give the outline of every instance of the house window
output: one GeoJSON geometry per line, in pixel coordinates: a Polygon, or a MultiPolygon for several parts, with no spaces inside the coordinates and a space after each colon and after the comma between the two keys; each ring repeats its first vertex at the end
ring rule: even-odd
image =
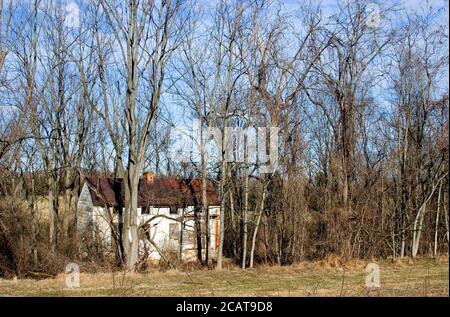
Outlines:
{"type": "Polygon", "coordinates": [[[179,223],[172,223],[170,224],[169,225],[169,233],[170,239],[175,240],[179,240],[180,232],[179,227],[179,223]]]}
{"type": "Polygon", "coordinates": [[[143,206],[141,210],[141,214],[150,214],[150,210],[152,208],[148,206],[146,207],[143,206]]]}
{"type": "Polygon", "coordinates": [[[170,209],[170,214],[178,214],[178,208],[175,206],[171,206],[170,209]]]}
{"type": "Polygon", "coordinates": [[[195,232],[196,231],[187,229],[183,231],[183,244],[188,245],[194,244],[196,240],[195,232]]]}

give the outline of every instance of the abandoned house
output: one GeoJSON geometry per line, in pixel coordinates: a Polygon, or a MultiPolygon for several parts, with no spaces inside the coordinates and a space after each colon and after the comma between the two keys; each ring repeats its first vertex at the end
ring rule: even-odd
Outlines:
{"type": "MultiPolygon", "coordinates": [[[[204,237],[206,232],[205,217],[201,212],[201,179],[184,179],[164,177],[160,178],[151,173],[145,173],[140,179],[138,190],[138,223],[140,227],[140,252],[146,252],[151,259],[159,259],[162,252],[174,251],[182,255],[183,259],[195,257],[197,253],[197,231],[204,237]]],[[[118,179],[94,177],[86,177],[77,205],[77,229],[79,234],[98,239],[107,247],[113,249],[117,240],[124,207],[123,179],[118,179]]],[[[209,213],[210,253],[212,257],[216,257],[219,241],[219,220],[220,206],[218,196],[212,185],[208,182],[206,192],[209,213]]],[[[204,253],[205,241],[203,237],[202,241],[204,253]]]]}

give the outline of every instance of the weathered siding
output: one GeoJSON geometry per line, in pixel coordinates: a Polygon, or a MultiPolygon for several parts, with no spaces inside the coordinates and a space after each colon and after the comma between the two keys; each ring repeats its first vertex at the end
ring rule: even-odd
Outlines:
{"type": "Polygon", "coordinates": [[[77,232],[83,232],[88,228],[93,225],[93,205],[90,193],[88,187],[87,183],[85,183],[80,194],[77,205],[77,232]]]}
{"type": "Polygon", "coordinates": [[[105,246],[111,246],[112,240],[112,235],[111,224],[113,223],[111,218],[113,215],[112,211],[110,211],[106,208],[100,207],[94,207],[93,210],[94,227],[95,233],[97,238],[104,242],[105,246]]]}
{"type": "MultiPolygon", "coordinates": [[[[148,221],[150,225],[149,232],[150,237],[162,251],[166,251],[170,250],[178,253],[180,249],[180,241],[182,237],[181,247],[184,259],[196,258],[195,226],[194,217],[194,206],[189,206],[185,208],[178,208],[176,213],[170,213],[170,207],[150,207],[142,213],[142,208],[138,208],[138,221],[141,225],[148,221]],[[184,229],[181,233],[182,227],[181,222],[169,218],[181,219],[184,214],[184,229]]],[[[93,206],[89,190],[85,182],[79,198],[77,207],[78,217],[78,222],[77,226],[79,231],[88,229],[92,230],[93,236],[105,242],[105,246],[112,246],[112,235],[111,224],[118,226],[118,215],[113,213],[113,210],[102,207],[93,206]]],[[[209,223],[211,240],[211,256],[215,257],[218,245],[219,212],[220,206],[209,206],[209,213],[211,218],[209,223]]],[[[146,239],[140,240],[140,247],[141,251],[148,250],[150,258],[156,260],[160,259],[160,255],[156,248],[146,239]]],[[[202,226],[204,231],[204,220],[202,218],[202,226]]]]}

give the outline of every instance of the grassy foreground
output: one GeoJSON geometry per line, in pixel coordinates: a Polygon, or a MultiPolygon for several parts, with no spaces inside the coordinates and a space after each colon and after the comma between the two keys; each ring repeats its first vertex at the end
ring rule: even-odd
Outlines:
{"type": "Polygon", "coordinates": [[[148,273],[125,274],[121,273],[98,273],[94,274],[80,273],[80,288],[68,288],[65,283],[66,276],[62,274],[53,279],[37,280],[26,279],[12,280],[0,279],[0,296],[449,296],[449,270],[448,257],[398,260],[394,263],[388,260],[373,261],[380,266],[381,289],[368,292],[365,285],[367,261],[354,260],[343,264],[339,259],[333,257],[319,262],[308,262],[287,267],[261,266],[252,270],[243,270],[236,268],[225,269],[221,271],[209,270],[195,270],[188,272],[173,270],[163,272],[155,270],[148,273]]]}

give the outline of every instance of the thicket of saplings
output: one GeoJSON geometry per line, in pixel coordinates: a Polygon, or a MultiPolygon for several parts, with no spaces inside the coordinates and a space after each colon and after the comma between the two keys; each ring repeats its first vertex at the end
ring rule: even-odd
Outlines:
{"type": "MultiPolygon", "coordinates": [[[[65,10],[60,1],[12,1],[0,11],[0,276],[40,277],[59,273],[69,261],[79,263],[82,271],[122,269],[123,257],[104,249],[100,240],[76,233],[76,203],[84,176],[113,174],[123,179],[128,197],[137,197],[140,172],[152,169],[157,176],[196,177],[214,181],[222,206],[224,236],[219,237],[216,269],[222,269],[222,255],[238,266],[248,268],[261,264],[288,265],[335,255],[343,259],[380,257],[387,258],[448,254],[449,116],[447,7],[424,5],[420,11],[392,1],[379,1],[375,7],[369,0],[338,1],[331,15],[321,2],[298,1],[291,12],[281,0],[215,1],[209,10],[199,1],[128,1],[118,0],[84,1],[81,24],[74,28],[65,25],[65,10]],[[278,130],[277,173],[261,174],[250,156],[239,150],[242,162],[229,162],[224,150],[213,163],[203,154],[195,164],[180,161],[174,150],[173,127],[201,127],[213,127],[220,131],[222,148],[228,131],[264,127],[278,130]]],[[[137,226],[131,221],[129,235],[122,235],[127,271],[136,268],[137,226]]],[[[177,267],[177,254],[169,251],[161,267],[177,267]]],[[[130,220],[136,201],[125,198],[124,219],[130,220]]],[[[215,266],[210,260],[198,255],[198,267],[215,266]]],[[[193,141],[202,148],[210,148],[205,135],[193,141]]],[[[137,262],[138,270],[151,269],[143,258],[137,262]]]]}
{"type": "MultiPolygon", "coordinates": [[[[299,178],[284,180],[278,174],[271,177],[267,190],[268,194],[262,211],[259,199],[262,189],[258,181],[250,181],[249,192],[249,219],[247,229],[247,262],[252,251],[256,264],[289,265],[304,261],[321,260],[333,254],[343,259],[358,258],[399,258],[399,246],[395,246],[396,236],[395,230],[397,219],[395,192],[388,196],[389,190],[374,187],[368,190],[367,181],[355,190],[354,205],[358,209],[348,215],[339,206],[338,193],[326,192],[331,187],[318,175],[314,182],[299,178]],[[258,215],[261,211],[259,227],[254,238],[258,215]],[[253,237],[256,244],[251,248],[253,237]]],[[[47,278],[63,272],[68,263],[75,262],[80,265],[83,272],[108,272],[123,269],[117,249],[106,247],[100,236],[87,233],[77,233],[75,222],[64,226],[64,217],[74,220],[75,210],[60,214],[56,221],[57,232],[55,241],[49,242],[49,225],[45,212],[48,189],[42,176],[36,177],[37,182],[22,181],[31,178],[23,177],[12,177],[3,182],[0,204],[0,276],[8,278],[14,277],[47,278]],[[33,191],[33,197],[28,195],[33,191]]],[[[234,266],[240,265],[242,258],[243,234],[240,199],[236,199],[231,205],[229,199],[225,205],[226,226],[224,254],[234,266]]],[[[181,261],[177,250],[165,249],[159,262],[149,261],[148,253],[142,252],[137,271],[175,268],[182,269],[205,268],[205,258],[199,258],[193,262],[181,261]]],[[[435,212],[429,212],[424,218],[420,248],[420,255],[448,254],[448,242],[442,228],[438,228],[440,237],[435,247],[435,212]]],[[[230,193],[234,192],[238,198],[243,186],[236,179],[236,184],[230,184],[230,193]]],[[[448,190],[446,185],[440,192],[439,204],[448,201],[448,190]]],[[[410,227],[405,255],[410,257],[412,232],[410,227]]],[[[429,210],[436,210],[438,201],[429,201],[429,210]]],[[[396,185],[386,180],[385,188],[396,185]]],[[[214,259],[208,264],[213,268],[214,259]]]]}

